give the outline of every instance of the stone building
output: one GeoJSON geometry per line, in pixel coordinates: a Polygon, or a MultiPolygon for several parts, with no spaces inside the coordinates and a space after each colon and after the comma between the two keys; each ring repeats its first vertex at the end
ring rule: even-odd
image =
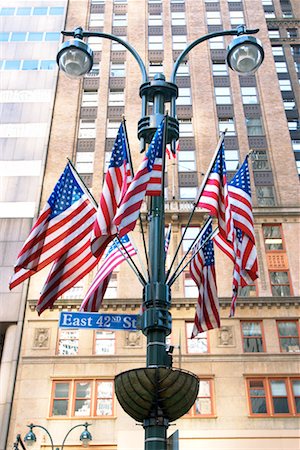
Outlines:
{"type": "MultiPolygon", "coordinates": [[[[134,168],[138,167],[141,157],[136,133],[141,111],[139,92],[141,76],[134,58],[118,44],[90,37],[89,42],[95,53],[92,71],[81,80],[70,80],[54,65],[62,28],[71,30],[80,25],[87,29],[112,33],[130,42],[144,61],[151,77],[162,71],[168,81],[175,60],[187,43],[206,33],[231,28],[243,23],[249,28],[260,28],[258,35],[264,46],[265,60],[255,76],[240,77],[225,66],[226,47],[231,38],[216,38],[194,48],[179,69],[177,111],[180,127],[180,149],[176,159],[167,160],[166,223],[173,226],[167,266],[175,251],[197,192],[215,149],[220,131],[227,129],[225,140],[227,169],[231,178],[247,153],[252,149],[251,176],[259,270],[259,278],[256,283],[240,291],[235,318],[229,318],[232,276],[232,268],[225,255],[216,250],[216,269],[221,311],[221,328],[189,339],[198,294],[186,270],[172,287],[172,333],[168,341],[174,346],[173,365],[194,372],[200,379],[199,396],[192,410],[169,428],[170,435],[178,428],[180,450],[241,448],[298,449],[299,443],[300,386],[299,369],[299,172],[300,149],[299,109],[300,15],[298,0],[218,0],[43,0],[6,2],[0,0],[2,61],[1,70],[0,176],[2,189],[0,194],[1,266],[0,330],[1,334],[0,403],[1,450],[11,449],[17,434],[24,436],[30,423],[45,426],[53,437],[54,447],[60,446],[67,432],[75,425],[88,421],[93,438],[90,447],[99,450],[133,450],[143,448],[144,432],[119,406],[113,390],[114,377],[122,371],[145,366],[145,338],[139,331],[65,330],[57,328],[60,310],[77,311],[94,274],[79,283],[54,304],[54,308],[38,316],[34,308],[49,270],[45,269],[9,293],[8,283],[16,257],[40,209],[44,205],[69,157],[98,201],[112,146],[121,118],[125,115],[134,168]]],[[[142,288],[128,265],[124,264],[113,274],[101,312],[137,314],[141,306],[142,288]]],[[[185,249],[197,233],[206,213],[198,210],[183,245],[185,249]]],[[[36,428],[37,441],[33,449],[51,449],[48,435],[36,428]]],[[[64,449],[81,449],[78,429],[68,435],[64,449]]],[[[138,226],[132,235],[144,260],[141,234],[138,226]]],[[[147,232],[147,213],[143,205],[142,218],[147,232]]]]}

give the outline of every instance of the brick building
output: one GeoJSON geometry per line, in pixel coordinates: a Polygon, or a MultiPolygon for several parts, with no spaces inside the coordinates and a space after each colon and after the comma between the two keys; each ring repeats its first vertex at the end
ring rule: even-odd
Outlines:
{"type": "MultiPolygon", "coordinates": [[[[0,329],[1,335],[0,398],[1,450],[11,449],[17,433],[26,434],[26,424],[33,422],[48,428],[57,447],[72,426],[88,421],[93,438],[90,447],[99,450],[133,450],[143,447],[144,431],[121,409],[113,392],[113,378],[120,372],[145,365],[145,339],[140,332],[77,330],[63,331],[58,329],[58,313],[63,309],[77,311],[93,273],[57,300],[53,309],[38,316],[34,308],[49,270],[38,272],[29,282],[9,293],[7,285],[17,254],[39,210],[43,206],[69,157],[98,201],[112,146],[123,113],[126,119],[134,167],[138,167],[141,157],[136,133],[141,111],[139,92],[141,76],[133,56],[121,46],[108,40],[88,39],[95,55],[93,69],[81,80],[71,80],[57,70],[55,63],[61,29],[72,29],[80,25],[87,29],[112,33],[129,41],[144,60],[150,76],[163,71],[168,81],[175,60],[185,46],[200,35],[246,23],[248,28],[260,28],[258,35],[264,46],[265,60],[255,76],[240,77],[226,67],[225,57],[230,38],[217,38],[194,48],[179,69],[177,111],[180,127],[180,150],[176,160],[167,160],[166,223],[173,223],[169,255],[174,254],[200,184],[213,154],[220,132],[226,129],[225,148],[228,173],[232,176],[247,153],[252,150],[251,175],[259,269],[259,278],[256,283],[240,291],[235,318],[228,319],[233,269],[225,256],[216,250],[217,281],[221,308],[221,328],[190,339],[190,329],[194,316],[197,293],[187,271],[178,279],[172,288],[172,308],[173,326],[170,342],[174,347],[174,365],[197,374],[200,380],[199,396],[193,409],[170,428],[170,433],[179,428],[180,450],[241,448],[296,449],[299,444],[300,379],[299,374],[299,186],[298,176],[300,155],[299,109],[300,15],[298,0],[245,0],[241,1],[175,0],[45,0],[4,2],[0,0],[2,58],[0,67],[2,77],[0,138],[1,142],[0,175],[3,181],[0,203],[1,261],[0,329]]],[[[123,264],[111,279],[102,311],[137,313],[141,305],[142,288],[128,265],[123,264]]],[[[185,249],[203,222],[205,213],[198,210],[184,244],[185,249]]],[[[49,440],[41,430],[36,430],[37,442],[34,448],[50,449],[49,440]]],[[[67,439],[65,449],[80,449],[79,436],[75,430],[67,439]]],[[[139,227],[132,235],[138,247],[143,247],[139,227]]],[[[147,216],[145,204],[141,213],[147,231],[147,216]]]]}

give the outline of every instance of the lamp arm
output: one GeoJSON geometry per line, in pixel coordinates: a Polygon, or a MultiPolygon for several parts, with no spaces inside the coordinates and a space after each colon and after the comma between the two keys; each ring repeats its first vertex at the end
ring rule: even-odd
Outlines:
{"type": "MultiPolygon", "coordinates": [[[[186,47],[181,53],[178,57],[173,67],[170,82],[176,84],[176,79],[177,71],[180,65],[184,58],[194,47],[203,42],[212,38],[221,36],[249,34],[253,34],[258,33],[259,29],[248,30],[244,25],[240,25],[235,29],[229,30],[225,30],[206,34],[195,40],[186,47]]],[[[175,118],[176,112],[176,100],[174,97],[171,102],[171,116],[175,118]]]]}
{"type": "Polygon", "coordinates": [[[47,434],[49,437],[51,444],[52,450],[54,450],[54,446],[52,437],[49,431],[43,426],[34,424],[30,424],[29,426],[28,424],[28,427],[33,428],[40,428],[44,430],[47,434]]]}
{"type": "Polygon", "coordinates": [[[62,443],[61,450],[63,450],[64,446],[65,443],[67,438],[71,432],[72,431],[76,428],[82,426],[87,428],[87,426],[92,425],[87,423],[83,424],[79,424],[74,426],[69,430],[65,436],[63,441],[62,443]]]}
{"type": "Polygon", "coordinates": [[[73,32],[65,31],[60,32],[65,36],[72,36],[81,38],[84,37],[96,37],[109,39],[117,42],[124,46],[135,58],[140,68],[142,75],[142,83],[148,82],[148,77],[145,65],[139,54],[137,52],[130,44],[121,38],[117,36],[108,33],[100,32],[88,31],[84,31],[81,27],[77,27],[73,32]]]}

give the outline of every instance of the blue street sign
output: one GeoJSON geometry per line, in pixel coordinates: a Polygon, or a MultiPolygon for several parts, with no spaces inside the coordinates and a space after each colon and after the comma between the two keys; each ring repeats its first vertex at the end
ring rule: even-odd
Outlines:
{"type": "Polygon", "coordinates": [[[137,315],[115,314],[85,313],[87,312],[61,312],[59,322],[59,328],[73,328],[96,329],[124,330],[136,330],[137,315]]]}

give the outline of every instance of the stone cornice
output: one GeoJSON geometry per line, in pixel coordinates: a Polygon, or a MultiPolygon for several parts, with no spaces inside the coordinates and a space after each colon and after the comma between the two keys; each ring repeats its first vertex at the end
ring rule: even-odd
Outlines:
{"type": "MultiPolygon", "coordinates": [[[[300,304],[300,296],[289,297],[246,297],[238,299],[237,304],[237,308],[249,308],[251,309],[256,308],[260,309],[265,307],[270,308],[279,308],[283,307],[287,309],[290,307],[298,308],[300,304]]],[[[141,303],[141,299],[130,299],[118,298],[104,300],[99,312],[111,311],[116,311],[120,312],[125,311],[134,311],[140,308],[141,303]]],[[[65,300],[58,299],[51,310],[74,310],[78,311],[82,301],[82,299],[63,299],[65,300]]],[[[180,309],[189,310],[190,308],[194,309],[197,300],[192,298],[172,298],[172,309],[180,309]]],[[[231,303],[231,297],[219,298],[220,307],[223,309],[229,308],[231,303]]],[[[31,310],[34,311],[37,301],[38,300],[28,300],[28,304],[31,310]]]]}

